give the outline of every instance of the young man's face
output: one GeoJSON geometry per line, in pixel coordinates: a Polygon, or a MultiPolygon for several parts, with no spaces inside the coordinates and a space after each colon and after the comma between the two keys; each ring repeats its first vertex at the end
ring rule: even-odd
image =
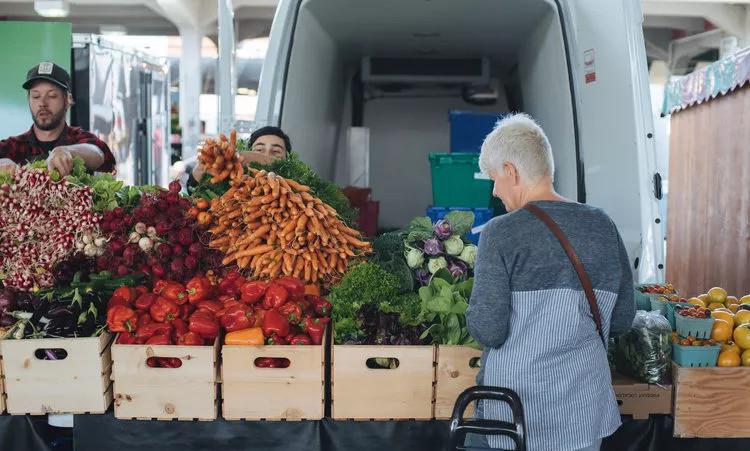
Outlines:
{"type": "Polygon", "coordinates": [[[274,135],[265,135],[257,139],[252,146],[252,151],[259,152],[270,157],[277,159],[286,159],[287,151],[285,143],[283,139],[274,135]]]}
{"type": "Polygon", "coordinates": [[[52,83],[44,81],[38,81],[29,88],[28,98],[30,111],[35,125],[38,128],[46,131],[55,129],[61,124],[65,117],[68,106],[67,92],[56,85],[52,83]]]}

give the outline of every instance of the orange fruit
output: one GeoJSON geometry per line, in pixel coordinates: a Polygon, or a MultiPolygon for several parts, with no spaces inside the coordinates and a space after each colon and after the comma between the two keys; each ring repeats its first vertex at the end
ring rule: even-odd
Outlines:
{"type": "Polygon", "coordinates": [[[706,294],[702,294],[698,296],[697,297],[706,303],[709,303],[708,295],[706,294]]]}
{"type": "Polygon", "coordinates": [[[739,304],[737,297],[733,296],[727,296],[725,303],[726,304],[739,304]]]}
{"type": "Polygon", "coordinates": [[[726,351],[728,350],[737,353],[738,355],[742,353],[742,350],[736,344],[732,342],[728,342],[721,345],[721,351],[726,351]]]}
{"type": "Polygon", "coordinates": [[[717,319],[722,319],[728,322],[733,329],[734,327],[734,314],[730,310],[726,309],[718,309],[711,312],[711,317],[717,319]]]}
{"type": "Polygon", "coordinates": [[[711,335],[711,338],[718,342],[724,342],[732,338],[732,331],[733,327],[729,322],[722,319],[715,319],[711,335]]]}
{"type": "Polygon", "coordinates": [[[717,302],[713,302],[709,304],[707,308],[710,310],[715,310],[719,308],[724,308],[724,304],[722,303],[717,302]]]}
{"type": "Polygon", "coordinates": [[[739,304],[729,304],[728,303],[727,308],[734,313],[736,313],[739,309],[739,304]]]}
{"type": "Polygon", "coordinates": [[[688,302],[689,304],[705,308],[706,306],[704,301],[698,298],[692,298],[688,300],[688,302]]]}
{"type": "Polygon", "coordinates": [[[740,366],[742,361],[740,355],[732,351],[723,351],[719,354],[717,362],[717,366],[722,367],[735,367],[740,366]]]}
{"type": "Polygon", "coordinates": [[[750,349],[750,324],[743,324],[736,327],[733,333],[733,340],[741,349],[746,350],[750,349]]]}
{"type": "Polygon", "coordinates": [[[746,310],[738,310],[735,314],[735,325],[738,326],[744,324],[750,324],[750,311],[746,310]]]}
{"type": "Polygon", "coordinates": [[[744,295],[739,301],[740,304],[750,304],[750,295],[744,295]]]}
{"type": "Polygon", "coordinates": [[[724,303],[727,299],[727,291],[722,288],[718,287],[714,287],[709,290],[707,294],[709,298],[712,303],[724,303]]]}
{"type": "Polygon", "coordinates": [[[741,360],[742,366],[750,366],[750,348],[749,350],[745,350],[741,355],[741,360]]]}

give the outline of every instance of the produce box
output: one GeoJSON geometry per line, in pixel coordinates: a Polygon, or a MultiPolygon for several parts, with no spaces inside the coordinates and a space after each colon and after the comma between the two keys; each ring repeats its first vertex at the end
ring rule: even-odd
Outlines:
{"type": "MultiPolygon", "coordinates": [[[[483,352],[467,346],[458,346],[438,345],[436,353],[436,372],[434,418],[439,419],[447,419],[451,418],[455,403],[459,395],[466,389],[476,385],[476,377],[479,371],[478,360],[483,352]]],[[[473,413],[473,403],[464,415],[468,417],[473,413]]]]}
{"type": "Polygon", "coordinates": [[[497,112],[480,112],[456,110],[449,111],[451,152],[480,152],[482,144],[485,138],[494,128],[497,122],[503,118],[506,114],[497,112]]]}
{"type": "Polygon", "coordinates": [[[379,346],[357,345],[333,345],[332,350],[332,415],[334,419],[375,420],[403,419],[431,419],[433,412],[434,346],[379,346]],[[394,368],[368,368],[368,359],[396,359],[398,366],[394,368]]]}
{"type": "Polygon", "coordinates": [[[114,344],[112,348],[115,412],[115,417],[119,419],[198,420],[214,420],[217,416],[217,383],[219,338],[210,346],[152,345],[128,345],[114,344]],[[181,359],[181,366],[174,368],[150,368],[147,363],[150,357],[173,358],[181,359]]]}
{"type": "Polygon", "coordinates": [[[0,340],[0,348],[2,349],[7,409],[10,414],[24,414],[41,415],[49,413],[104,413],[109,407],[112,401],[112,389],[110,380],[112,335],[105,333],[98,337],[84,338],[11,339],[0,340]],[[48,360],[44,358],[49,353],[59,360],[48,360]]]}
{"type": "Polygon", "coordinates": [[[222,346],[222,417],[229,420],[318,420],[324,418],[325,402],[325,350],[328,343],[324,340],[322,345],[308,345],[304,346],[286,345],[254,346],[226,345],[222,346]],[[284,368],[258,367],[255,360],[265,358],[288,358],[288,367],[284,368]]]}
{"type": "Polygon", "coordinates": [[[492,204],[492,182],[488,179],[481,177],[478,162],[479,155],[475,153],[431,153],[429,157],[431,168],[433,199],[433,206],[440,207],[490,208],[492,204]]]}
{"type": "Polygon", "coordinates": [[[639,382],[632,378],[615,373],[612,377],[613,388],[616,396],[619,410],[622,415],[632,415],[635,420],[646,419],[652,414],[663,414],[667,415],[672,413],[673,389],[673,385],[652,385],[639,382]]]}
{"type": "Polygon", "coordinates": [[[674,436],[684,438],[750,438],[750,423],[747,416],[747,401],[750,397],[750,367],[730,367],[688,368],[674,365],[673,370],[675,389],[674,425],[674,436]]]}

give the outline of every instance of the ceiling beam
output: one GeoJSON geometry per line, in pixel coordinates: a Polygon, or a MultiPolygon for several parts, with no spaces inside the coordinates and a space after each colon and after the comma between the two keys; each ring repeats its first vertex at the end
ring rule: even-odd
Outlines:
{"type": "Polygon", "coordinates": [[[684,30],[691,32],[700,32],[705,31],[705,23],[703,18],[697,17],[685,17],[657,16],[652,15],[644,17],[643,27],[647,29],[650,28],[660,28],[684,30]]]}
{"type": "MultiPolygon", "coordinates": [[[[643,2],[643,11],[645,16],[699,17],[704,18],[728,33],[743,39],[747,39],[748,31],[746,27],[747,15],[747,7],[738,4],[732,5],[725,2],[706,2],[666,0],[649,0],[643,2]]],[[[750,4],[750,0],[746,0],[740,3],[750,4]]]]}

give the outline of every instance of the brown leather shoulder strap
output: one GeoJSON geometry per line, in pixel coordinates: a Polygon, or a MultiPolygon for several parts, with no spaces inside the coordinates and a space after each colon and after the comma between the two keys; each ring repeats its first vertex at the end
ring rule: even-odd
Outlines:
{"type": "Polygon", "coordinates": [[[538,206],[531,204],[526,204],[524,208],[533,214],[543,222],[558,239],[575,269],[578,275],[589,305],[598,332],[603,343],[606,348],[606,343],[603,332],[600,313],[591,282],[585,270],[583,265],[566,236],[552,218],[538,206]]]}

